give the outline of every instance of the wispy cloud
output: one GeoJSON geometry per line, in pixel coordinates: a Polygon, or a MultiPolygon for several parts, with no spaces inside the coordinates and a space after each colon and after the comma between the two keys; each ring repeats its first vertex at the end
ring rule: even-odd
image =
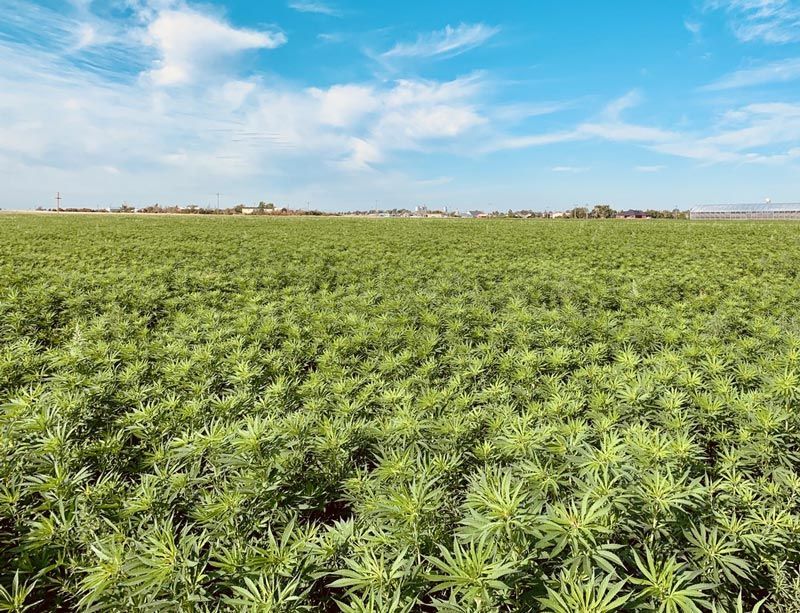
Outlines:
{"type": "Polygon", "coordinates": [[[586,138],[574,129],[560,132],[524,135],[518,136],[501,136],[486,144],[482,148],[482,153],[491,153],[496,151],[525,149],[530,148],[544,146],[573,141],[583,140],[586,138]]]}
{"type": "Polygon", "coordinates": [[[423,179],[416,181],[416,184],[420,186],[438,186],[445,185],[449,184],[453,182],[454,178],[450,176],[441,176],[436,178],[428,179],[423,179]]]}
{"type": "Polygon", "coordinates": [[[684,25],[685,29],[693,35],[697,36],[701,33],[702,29],[702,24],[699,22],[691,20],[685,20],[684,25]]]}
{"type": "Polygon", "coordinates": [[[551,172],[562,173],[579,173],[584,172],[589,169],[586,167],[564,166],[556,166],[551,168],[551,172]]]}
{"type": "Polygon", "coordinates": [[[633,89],[616,99],[607,104],[603,110],[602,115],[611,120],[617,120],[624,111],[637,106],[642,102],[643,98],[641,91],[637,89],[633,89]]]}
{"type": "Polygon", "coordinates": [[[526,119],[554,114],[575,107],[575,101],[555,101],[551,102],[538,102],[498,104],[493,111],[493,118],[507,122],[518,122],[526,119]]]}
{"type": "Polygon", "coordinates": [[[299,12],[320,14],[334,17],[338,17],[342,16],[342,11],[332,5],[322,2],[310,0],[309,1],[299,0],[289,2],[288,7],[299,12]]]}
{"type": "Polygon", "coordinates": [[[383,59],[411,58],[450,57],[460,54],[482,45],[498,33],[500,28],[481,23],[473,24],[461,24],[455,27],[448,25],[442,30],[418,36],[414,43],[399,43],[381,55],[383,59]]]}
{"type": "MultiPolygon", "coordinates": [[[[794,146],[800,139],[800,103],[769,103],[748,105],[723,114],[715,132],[698,133],[684,132],[628,122],[622,118],[623,111],[641,102],[642,98],[638,91],[633,91],[609,103],[595,120],[586,121],[567,131],[520,136],[498,138],[484,148],[484,152],[545,146],[560,143],[597,139],[610,142],[633,144],[655,152],[708,164],[725,163],[783,163],[796,160],[798,147],[794,146]]],[[[641,172],[655,172],[661,170],[661,166],[641,166],[636,169],[641,172]]]]}
{"type": "Polygon", "coordinates": [[[771,83],[787,82],[800,78],[800,58],[791,58],[733,72],[701,88],[708,91],[715,91],[749,87],[771,83]]]}
{"type": "Polygon", "coordinates": [[[317,34],[317,39],[324,43],[339,43],[345,41],[345,34],[337,32],[333,32],[331,33],[321,33],[317,34]]]}
{"type": "Polygon", "coordinates": [[[95,15],[82,5],[75,5],[74,10],[60,11],[21,0],[0,0],[0,13],[4,14],[0,22],[0,39],[37,52],[54,53],[75,63],[79,63],[89,70],[119,77],[121,73],[138,71],[152,59],[142,52],[141,43],[142,31],[139,24],[121,24],[105,20],[95,15]]]}
{"type": "Polygon", "coordinates": [[[711,10],[723,10],[728,14],[731,28],[737,38],[744,42],[750,42],[757,41],[774,44],[782,44],[800,41],[800,6],[796,0],[707,0],[705,7],[711,10]]]}

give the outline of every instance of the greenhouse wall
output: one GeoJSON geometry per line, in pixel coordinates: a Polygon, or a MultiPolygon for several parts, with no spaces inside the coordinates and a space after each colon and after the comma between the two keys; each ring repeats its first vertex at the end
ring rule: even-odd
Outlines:
{"type": "Polygon", "coordinates": [[[696,207],[690,211],[690,219],[695,220],[800,220],[800,204],[779,204],[753,204],[731,205],[706,205],[696,207]]]}

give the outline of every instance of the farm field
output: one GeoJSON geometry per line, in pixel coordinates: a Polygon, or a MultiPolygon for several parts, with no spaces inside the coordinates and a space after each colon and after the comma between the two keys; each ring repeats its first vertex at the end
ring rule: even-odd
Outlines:
{"type": "Polygon", "coordinates": [[[737,612],[800,611],[800,224],[756,222],[284,219],[2,215],[0,219],[0,611],[156,611],[592,611],[737,612]]]}

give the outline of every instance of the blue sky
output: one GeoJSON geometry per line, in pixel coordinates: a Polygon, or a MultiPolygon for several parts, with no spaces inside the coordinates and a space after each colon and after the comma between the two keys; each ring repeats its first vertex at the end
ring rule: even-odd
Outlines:
{"type": "Polygon", "coordinates": [[[215,203],[219,191],[223,205],[264,201],[329,210],[406,207],[422,203],[465,209],[560,209],[584,203],[628,207],[685,208],[701,202],[800,201],[800,0],[588,1],[541,2],[284,0],[205,2],[186,0],[0,0],[0,208],[51,206],[56,190],[65,193],[65,206],[105,206],[119,204],[215,203]]]}

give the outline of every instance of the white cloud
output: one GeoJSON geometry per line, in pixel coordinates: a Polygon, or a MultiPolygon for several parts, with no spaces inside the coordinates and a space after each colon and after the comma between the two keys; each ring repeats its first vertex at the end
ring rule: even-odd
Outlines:
{"type": "Polygon", "coordinates": [[[640,104],[643,99],[642,93],[638,89],[634,89],[607,104],[602,113],[603,116],[611,120],[616,120],[623,112],[640,104]]]}
{"type": "Polygon", "coordinates": [[[91,24],[85,23],[78,28],[78,39],[75,48],[80,49],[92,46],[97,40],[98,34],[95,28],[91,24]]]}
{"type": "Polygon", "coordinates": [[[160,59],[156,67],[147,73],[154,83],[161,85],[177,85],[191,83],[211,71],[216,71],[224,61],[242,51],[258,49],[272,49],[284,44],[287,39],[283,33],[237,29],[213,17],[187,9],[163,11],[149,24],[145,40],[159,51],[160,59]]]}
{"type": "Polygon", "coordinates": [[[425,186],[438,186],[445,185],[449,184],[453,182],[454,178],[450,176],[442,176],[431,179],[416,180],[416,185],[425,186]]]}
{"type": "Polygon", "coordinates": [[[702,29],[702,24],[698,22],[689,20],[685,20],[684,25],[685,29],[693,35],[697,36],[701,33],[702,29]]]}
{"type": "Polygon", "coordinates": [[[511,123],[522,121],[531,118],[554,114],[574,106],[574,102],[564,101],[566,102],[540,102],[500,104],[493,107],[492,118],[511,123]]]}
{"type": "Polygon", "coordinates": [[[442,30],[437,31],[424,35],[419,35],[416,41],[412,43],[399,43],[380,56],[385,59],[410,58],[451,57],[465,52],[481,45],[486,42],[501,30],[497,27],[489,26],[483,23],[467,24],[462,24],[455,27],[448,25],[442,30]]]}
{"type": "Polygon", "coordinates": [[[672,156],[693,160],[705,164],[713,164],[727,162],[747,161],[742,156],[732,152],[721,150],[720,148],[702,140],[688,136],[678,136],[675,140],[668,142],[650,144],[649,148],[654,151],[672,156]]]}
{"type": "MultiPolygon", "coordinates": [[[[139,30],[145,37],[132,36],[127,54],[142,70],[123,79],[73,62],[63,54],[0,40],[0,158],[4,173],[10,173],[36,197],[15,206],[47,201],[49,191],[60,189],[82,204],[109,204],[98,195],[111,193],[138,203],[198,200],[225,185],[227,191],[247,190],[266,181],[293,194],[313,176],[317,191],[327,193],[353,183],[351,173],[360,173],[358,185],[373,184],[395,196],[415,185],[414,178],[387,170],[386,165],[403,152],[471,151],[465,144],[488,122],[481,98],[485,83],[480,73],[448,81],[407,79],[390,82],[342,83],[323,88],[309,88],[241,74],[234,62],[225,61],[241,50],[278,44],[262,32],[236,30],[213,16],[170,9],[150,14],[139,30]],[[215,49],[208,53],[197,47],[201,41],[215,49]],[[54,113],[53,100],[63,101],[58,113],[54,113]],[[166,83],[180,83],[182,87],[162,87],[166,83]]],[[[70,35],[65,28],[61,39],[68,44],[70,35]]]]}
{"type": "Polygon", "coordinates": [[[293,9],[299,12],[320,14],[329,16],[338,17],[342,15],[341,11],[331,5],[317,1],[309,1],[297,0],[299,1],[290,2],[288,6],[293,9]]]}
{"type": "Polygon", "coordinates": [[[325,43],[339,43],[345,40],[345,35],[337,32],[331,33],[321,33],[317,34],[317,39],[325,43]]]}
{"type": "MultiPolygon", "coordinates": [[[[376,79],[315,87],[246,72],[236,56],[244,51],[274,48],[286,40],[281,33],[234,28],[222,18],[169,0],[149,0],[134,5],[135,18],[114,24],[88,12],[68,17],[38,6],[26,15],[10,15],[21,41],[0,37],[0,175],[14,177],[1,205],[16,206],[49,202],[49,191],[63,190],[75,204],[108,204],[108,195],[138,203],[201,200],[216,191],[263,199],[266,184],[274,201],[314,191],[322,204],[322,194],[354,208],[371,189],[383,202],[425,188],[427,194],[447,181],[420,180],[390,169],[413,154],[418,164],[431,154],[478,156],[495,151],[592,140],[614,142],[705,163],[796,164],[800,154],[800,112],[795,104],[740,105],[696,131],[638,123],[630,110],[644,101],[637,89],[611,102],[594,117],[572,119],[551,132],[520,134],[520,125],[537,125],[540,116],[564,109],[568,104],[531,100],[520,104],[496,103],[498,84],[483,72],[446,80],[410,78],[387,81],[376,79]]],[[[552,172],[580,172],[580,166],[554,166],[552,172]]]]}
{"type": "Polygon", "coordinates": [[[584,137],[574,130],[560,132],[517,136],[502,136],[487,144],[481,149],[485,153],[489,153],[497,151],[523,149],[544,146],[573,141],[582,140],[584,137]]]}
{"type": "Polygon", "coordinates": [[[591,121],[580,124],[574,129],[575,138],[599,138],[610,141],[619,142],[640,142],[644,143],[669,141],[675,138],[675,133],[655,127],[634,124],[624,121],[621,117],[625,111],[637,106],[643,101],[643,94],[638,90],[632,90],[606,105],[597,121],[591,121]]]}
{"type": "Polygon", "coordinates": [[[350,148],[350,153],[341,164],[344,168],[348,168],[354,170],[370,170],[373,164],[383,161],[384,157],[380,149],[375,143],[359,138],[354,137],[349,140],[350,148]]]}
{"type": "Polygon", "coordinates": [[[487,123],[488,119],[478,108],[477,98],[483,84],[478,74],[445,82],[423,80],[400,80],[382,96],[382,114],[372,129],[373,137],[385,147],[394,147],[418,151],[424,146],[433,146],[432,141],[440,141],[459,137],[487,123]]]}
{"type": "Polygon", "coordinates": [[[733,72],[721,78],[702,88],[708,91],[715,91],[749,87],[771,83],[787,82],[800,78],[800,58],[790,58],[766,64],[733,72]]]}
{"type": "Polygon", "coordinates": [[[392,107],[403,107],[411,105],[425,105],[447,103],[457,100],[464,100],[476,97],[484,86],[482,74],[474,74],[469,76],[447,81],[441,81],[406,79],[400,79],[396,81],[394,86],[387,96],[386,103],[392,107]]]}
{"type": "MultiPolygon", "coordinates": [[[[637,145],[659,153],[689,159],[708,164],[729,162],[744,163],[780,163],[794,160],[798,157],[791,153],[799,148],[790,146],[800,141],[800,104],[788,103],[773,103],[748,105],[724,114],[714,133],[706,134],[688,133],[626,122],[621,117],[623,111],[642,101],[638,92],[630,92],[624,96],[611,102],[601,113],[598,120],[581,123],[571,130],[516,137],[503,137],[496,139],[482,150],[486,152],[544,146],[560,143],[596,139],[637,145]]],[[[642,172],[661,170],[660,166],[641,166],[636,169],[642,172]]]]}
{"type": "Polygon", "coordinates": [[[786,143],[793,144],[800,141],[800,104],[775,103],[748,105],[739,110],[739,114],[741,126],[732,129],[728,129],[719,134],[705,138],[703,142],[737,152],[744,151],[786,143]]]}
{"type": "Polygon", "coordinates": [[[564,173],[577,173],[584,172],[589,169],[585,167],[563,166],[556,166],[551,168],[551,172],[564,173]]]}
{"type": "Polygon", "coordinates": [[[757,41],[774,44],[782,44],[800,41],[800,7],[796,0],[707,0],[706,8],[712,10],[723,10],[728,14],[731,28],[737,38],[743,42],[752,42],[757,41]]]}
{"type": "Polygon", "coordinates": [[[339,127],[347,127],[362,119],[366,115],[378,110],[380,103],[373,87],[351,84],[333,86],[325,90],[317,88],[312,88],[308,90],[311,96],[320,102],[319,117],[321,123],[339,127]]]}
{"type": "Polygon", "coordinates": [[[240,108],[251,94],[255,91],[257,86],[255,82],[238,80],[234,80],[226,83],[222,86],[221,93],[221,97],[230,107],[233,110],[240,108]]]}
{"type": "Polygon", "coordinates": [[[720,163],[727,162],[750,163],[762,162],[769,159],[773,161],[788,161],[791,157],[788,153],[800,138],[800,104],[769,103],[765,104],[748,105],[730,113],[726,113],[723,121],[716,132],[709,135],[676,134],[670,139],[648,144],[652,150],[705,163],[720,163]]]}
{"type": "Polygon", "coordinates": [[[383,116],[377,128],[377,132],[388,142],[389,137],[403,139],[399,142],[412,143],[429,139],[452,138],[460,135],[471,128],[485,123],[486,119],[473,109],[467,106],[451,105],[440,105],[426,106],[422,105],[393,110],[383,116]]]}
{"type": "Polygon", "coordinates": [[[613,122],[587,123],[579,125],[577,129],[578,134],[587,137],[596,137],[615,142],[666,142],[675,138],[675,133],[654,127],[617,121],[613,122]]]}

